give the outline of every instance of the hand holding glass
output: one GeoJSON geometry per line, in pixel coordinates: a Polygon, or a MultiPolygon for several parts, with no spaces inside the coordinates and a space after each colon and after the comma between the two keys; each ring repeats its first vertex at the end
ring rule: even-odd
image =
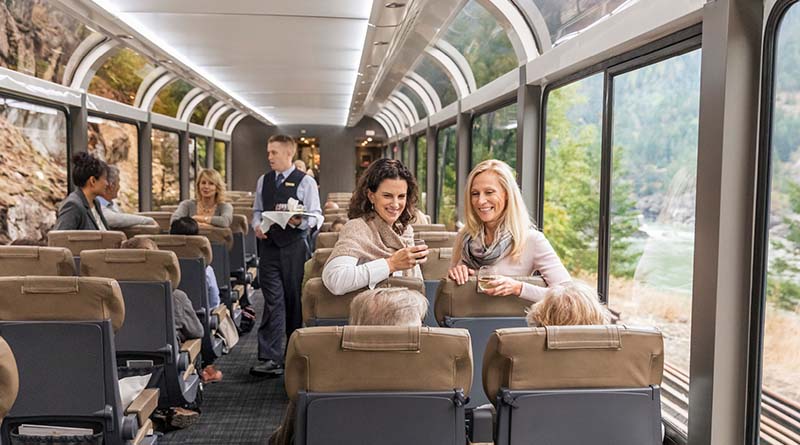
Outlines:
{"type": "Polygon", "coordinates": [[[498,275],[497,271],[494,267],[490,266],[481,266],[477,273],[477,291],[484,294],[486,290],[492,288],[489,283],[497,279],[498,275]]]}

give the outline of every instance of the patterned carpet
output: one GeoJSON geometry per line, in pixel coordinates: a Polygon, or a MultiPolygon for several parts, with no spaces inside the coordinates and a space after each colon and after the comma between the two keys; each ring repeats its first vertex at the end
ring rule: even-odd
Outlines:
{"type": "MultiPolygon", "coordinates": [[[[268,437],[280,422],[288,400],[284,389],[282,377],[277,379],[256,378],[249,375],[249,368],[257,362],[257,322],[254,330],[242,337],[232,352],[216,361],[216,365],[224,374],[223,382],[205,386],[202,414],[198,423],[187,429],[168,433],[159,439],[159,444],[225,444],[238,445],[265,444],[268,437]]],[[[263,301],[259,290],[252,299],[260,321],[263,301]]]]}

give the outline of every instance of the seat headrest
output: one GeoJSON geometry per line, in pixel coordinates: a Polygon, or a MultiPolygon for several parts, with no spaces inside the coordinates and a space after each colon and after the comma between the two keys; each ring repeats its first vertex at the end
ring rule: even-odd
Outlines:
{"type": "Polygon", "coordinates": [[[248,232],[248,219],[246,216],[239,214],[234,214],[230,228],[231,228],[232,233],[242,233],[246,235],[248,232]]]}
{"type": "MultiPolygon", "coordinates": [[[[434,311],[437,322],[443,324],[445,316],[454,317],[524,317],[532,302],[516,297],[493,297],[477,291],[477,282],[475,277],[470,277],[466,283],[460,286],[450,279],[443,279],[437,291],[434,311]]],[[[516,280],[544,287],[545,283],[541,277],[514,277],[516,280]]]]}
{"type": "Polygon", "coordinates": [[[138,212],[137,215],[147,216],[153,218],[158,224],[162,230],[168,232],[170,228],[171,219],[173,212],[167,211],[148,211],[144,212],[138,212]]]}
{"type": "Polygon", "coordinates": [[[485,392],[491,402],[496,403],[496,395],[500,388],[524,390],[586,388],[636,388],[661,384],[664,358],[662,333],[653,328],[637,328],[620,325],[601,325],[597,326],[564,326],[541,328],[519,328],[497,329],[489,338],[483,362],[483,383],[485,392]]]}
{"type": "Polygon", "coordinates": [[[253,213],[253,209],[252,208],[251,204],[245,205],[238,204],[234,205],[233,210],[234,214],[248,215],[248,218],[252,218],[253,213]]]}
{"type": "MultiPolygon", "coordinates": [[[[421,232],[442,232],[447,230],[445,224],[419,224],[413,223],[412,227],[415,234],[421,232]]],[[[447,247],[452,247],[451,245],[447,247]]]]}
{"type": "Polygon", "coordinates": [[[118,231],[100,231],[78,230],[66,230],[62,231],[50,231],[47,235],[49,247],[61,247],[69,249],[74,256],[79,256],[82,250],[116,248],[120,247],[121,243],[127,239],[126,235],[122,232],[118,231]]]}
{"type": "MultiPolygon", "coordinates": [[[[367,289],[361,289],[342,295],[334,295],[325,286],[320,277],[308,279],[302,293],[301,304],[304,322],[313,318],[322,319],[349,319],[350,304],[355,296],[367,289]]],[[[391,277],[377,284],[376,288],[405,287],[425,295],[424,281],[418,278],[396,277],[391,277]]]]}
{"type": "Polygon", "coordinates": [[[162,212],[166,212],[173,213],[177,210],[178,206],[179,205],[161,205],[159,209],[162,212]]]}
{"type": "Polygon", "coordinates": [[[175,253],[170,251],[161,251],[138,249],[106,249],[104,250],[88,250],[81,253],[81,263],[80,268],[82,276],[104,277],[111,278],[121,281],[137,281],[170,282],[173,289],[177,289],[181,279],[179,262],[175,253]]]}
{"type": "Polygon", "coordinates": [[[472,386],[472,353],[469,332],[461,329],[378,326],[346,326],[342,327],[315,327],[298,329],[291,337],[287,351],[285,384],[289,398],[296,400],[299,391],[320,392],[396,391],[451,391],[455,389],[464,389],[466,395],[472,386]]]}
{"type": "Polygon", "coordinates": [[[69,249],[61,247],[17,246],[0,246],[0,276],[23,276],[34,272],[39,275],[58,276],[74,276],[76,271],[73,256],[69,249]]]}
{"type": "Polygon", "coordinates": [[[174,252],[178,258],[203,258],[206,265],[210,265],[213,259],[211,245],[209,239],[203,236],[177,235],[138,235],[138,237],[144,237],[152,240],[158,245],[159,249],[174,252]]]}
{"type": "Polygon", "coordinates": [[[338,240],[339,236],[339,232],[324,232],[319,234],[317,238],[316,245],[317,249],[333,248],[338,240]]]}
{"type": "MultiPolygon", "coordinates": [[[[318,247],[314,252],[312,256],[312,263],[310,271],[308,277],[305,277],[308,279],[321,277],[323,268],[325,264],[330,256],[334,248],[322,248],[318,247]]],[[[324,233],[320,233],[321,236],[324,233]]]]}
{"type": "Polygon", "coordinates": [[[0,336],[0,423],[10,410],[16,399],[19,388],[19,376],[16,361],[10,348],[4,339],[0,336]]]}
{"type": "Polygon", "coordinates": [[[209,239],[210,242],[215,243],[220,243],[225,244],[227,249],[230,250],[233,245],[233,236],[230,228],[223,228],[210,226],[200,227],[199,235],[204,236],[209,239]]]}
{"type": "Polygon", "coordinates": [[[161,227],[157,225],[136,225],[128,227],[119,229],[121,231],[125,233],[128,238],[132,238],[138,235],[145,235],[149,234],[156,235],[161,233],[161,227]]]}
{"type": "Polygon", "coordinates": [[[414,228],[414,239],[420,238],[424,240],[429,248],[452,248],[456,242],[457,232],[435,231],[418,232],[414,228]]]}
{"type": "Polygon", "coordinates": [[[110,319],[115,332],[122,326],[125,315],[125,308],[120,287],[116,280],[109,278],[85,277],[62,277],[29,276],[25,277],[0,277],[0,321],[82,321],[110,319]]]}
{"type": "Polygon", "coordinates": [[[452,247],[447,247],[445,248],[433,248],[429,249],[429,253],[426,261],[420,265],[424,279],[427,280],[440,280],[447,277],[452,257],[452,247]]]}

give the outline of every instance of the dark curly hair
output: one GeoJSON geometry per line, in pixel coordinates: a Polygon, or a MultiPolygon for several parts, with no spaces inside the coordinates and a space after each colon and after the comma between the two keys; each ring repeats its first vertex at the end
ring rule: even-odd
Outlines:
{"type": "Polygon", "coordinates": [[[73,168],[71,174],[73,182],[76,186],[81,188],[85,186],[90,177],[94,177],[98,179],[108,172],[108,167],[106,163],[86,152],[79,152],[72,157],[73,168]]]}
{"type": "Polygon", "coordinates": [[[405,208],[392,229],[399,234],[403,233],[414,217],[415,210],[418,197],[418,188],[415,177],[399,160],[383,158],[374,161],[360,177],[355,191],[352,196],[349,206],[348,219],[363,217],[368,220],[374,218],[376,214],[372,205],[368,198],[368,191],[375,193],[382,182],[386,179],[404,179],[408,185],[405,208]]]}

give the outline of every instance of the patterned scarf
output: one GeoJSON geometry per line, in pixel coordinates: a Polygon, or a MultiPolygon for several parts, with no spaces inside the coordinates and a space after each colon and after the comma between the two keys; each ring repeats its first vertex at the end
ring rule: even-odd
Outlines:
{"type": "Polygon", "coordinates": [[[484,235],[483,230],[479,233],[478,237],[474,238],[469,234],[465,232],[462,252],[462,261],[470,268],[476,270],[483,266],[491,266],[504,256],[511,246],[512,240],[511,233],[507,230],[501,229],[496,231],[494,240],[491,246],[486,247],[484,241],[484,235]]]}

